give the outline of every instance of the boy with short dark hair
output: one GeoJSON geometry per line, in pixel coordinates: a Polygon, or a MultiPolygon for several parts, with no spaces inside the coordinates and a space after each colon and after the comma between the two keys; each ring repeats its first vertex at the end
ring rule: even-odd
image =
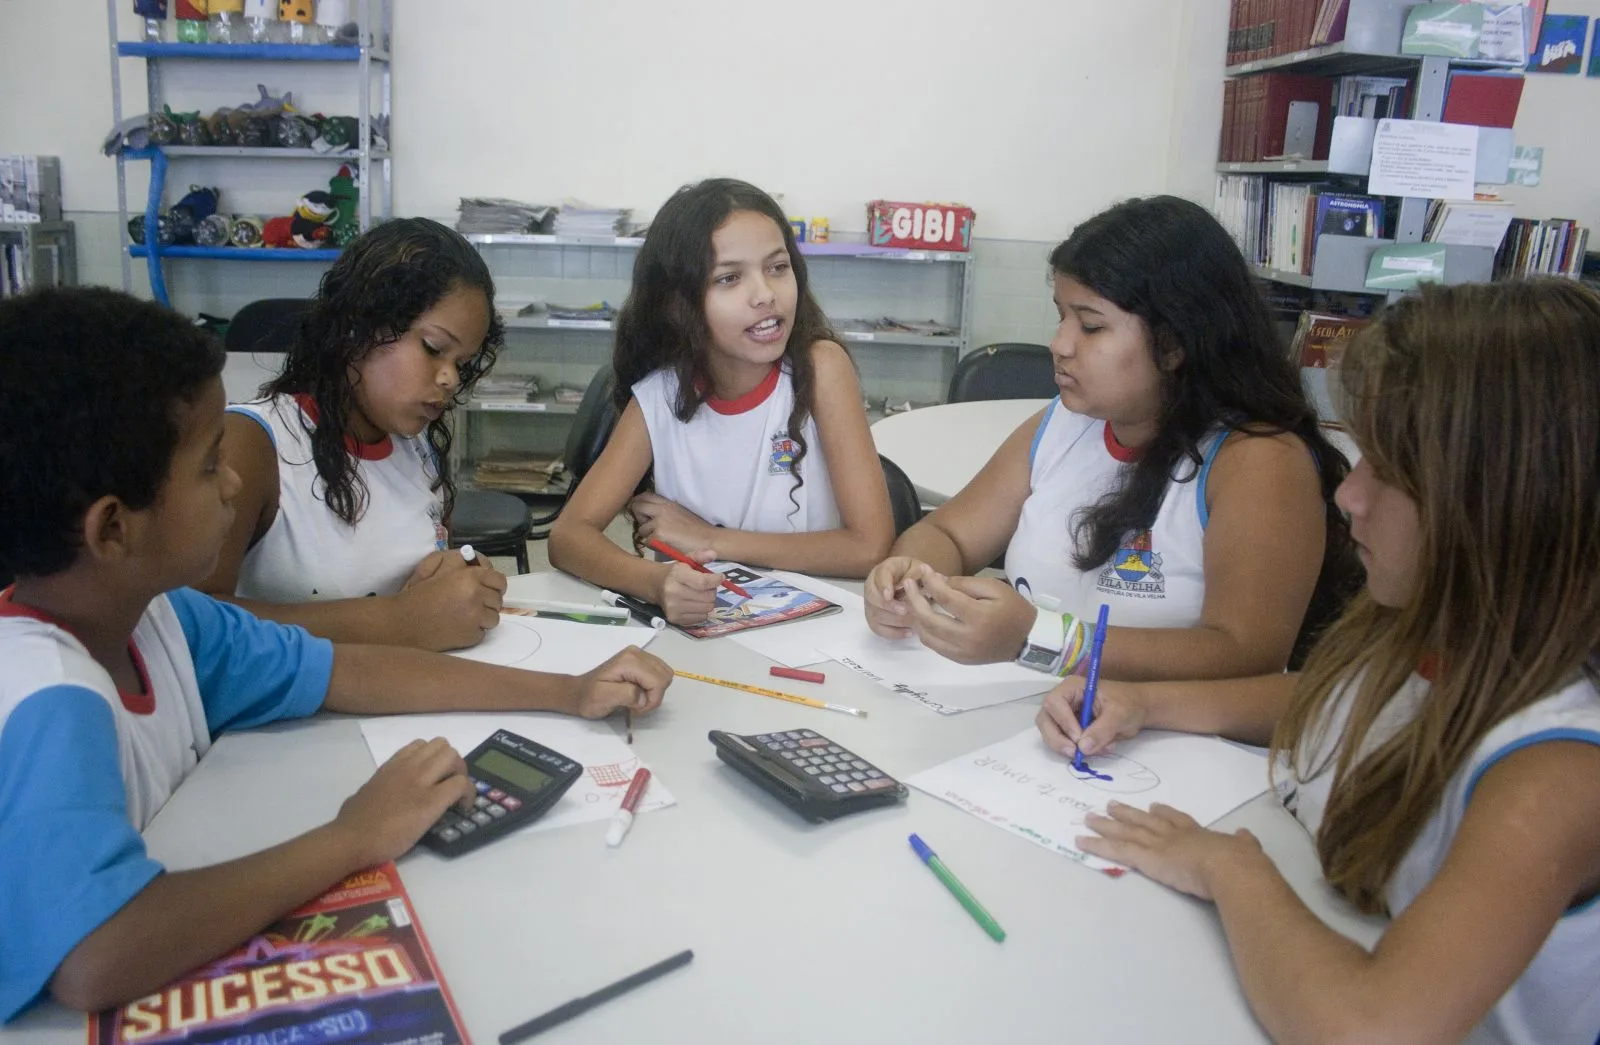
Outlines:
{"type": "Polygon", "coordinates": [[[296,628],[276,625],[182,587],[210,574],[228,528],[239,479],[220,456],[224,401],[221,350],[210,337],[165,308],[102,288],[44,290],[0,303],[0,572],[18,577],[0,596],[0,947],[0,1020],[10,1020],[47,991],[64,1004],[93,1011],[140,997],[229,948],[349,873],[404,854],[452,802],[468,802],[472,793],[461,757],[442,739],[411,744],[379,768],[330,823],[263,852],[211,868],[169,873],[146,855],[139,833],[223,731],[330,710],[368,714],[429,710],[549,709],[598,718],[618,708],[652,711],[672,677],[669,667],[634,648],[579,678],[503,668],[402,648],[334,645],[296,628]]]}

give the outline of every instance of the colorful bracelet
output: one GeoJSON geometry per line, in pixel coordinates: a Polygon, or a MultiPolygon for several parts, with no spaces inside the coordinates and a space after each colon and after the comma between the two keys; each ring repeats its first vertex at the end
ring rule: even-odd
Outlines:
{"type": "Polygon", "coordinates": [[[1064,638],[1064,646],[1057,664],[1053,666],[1053,673],[1060,677],[1066,677],[1074,673],[1079,666],[1083,663],[1092,644],[1094,635],[1094,626],[1087,621],[1078,619],[1072,613],[1062,613],[1062,619],[1064,638]]]}

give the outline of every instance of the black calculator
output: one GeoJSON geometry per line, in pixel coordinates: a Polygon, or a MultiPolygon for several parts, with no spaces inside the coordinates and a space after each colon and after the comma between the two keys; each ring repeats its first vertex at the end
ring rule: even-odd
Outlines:
{"type": "Polygon", "coordinates": [[[505,730],[498,730],[464,758],[476,792],[473,812],[464,815],[452,805],[419,842],[448,858],[465,853],[499,838],[547,812],[584,772],[582,764],[549,748],[505,730]]]}
{"type": "Polygon", "coordinates": [[[805,729],[742,736],[714,729],[708,735],[721,759],[785,804],[813,822],[823,822],[851,813],[901,802],[908,794],[905,786],[864,759],[814,731],[805,729]]]}

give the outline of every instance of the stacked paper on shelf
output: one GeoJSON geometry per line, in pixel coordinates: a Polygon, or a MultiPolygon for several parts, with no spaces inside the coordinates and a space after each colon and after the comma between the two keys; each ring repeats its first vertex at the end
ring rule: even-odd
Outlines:
{"type": "Polygon", "coordinates": [[[629,208],[611,208],[592,205],[579,200],[567,199],[561,206],[554,222],[555,235],[582,237],[609,237],[628,235],[632,212],[629,208]]]}
{"type": "Polygon", "coordinates": [[[473,481],[480,488],[526,493],[538,493],[557,492],[551,490],[551,478],[560,469],[560,460],[555,458],[511,451],[496,450],[478,459],[475,465],[473,481]]]}
{"type": "Polygon", "coordinates": [[[549,205],[531,204],[506,198],[464,197],[460,199],[457,231],[466,234],[533,234],[547,232],[556,208],[549,205]]]}
{"type": "Polygon", "coordinates": [[[481,402],[528,402],[539,392],[539,383],[536,376],[501,375],[481,377],[473,389],[473,400],[481,402]]]}

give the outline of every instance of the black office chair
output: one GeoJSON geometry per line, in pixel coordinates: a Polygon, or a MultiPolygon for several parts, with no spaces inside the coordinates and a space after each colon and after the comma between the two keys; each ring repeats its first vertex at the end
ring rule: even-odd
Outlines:
{"type": "Polygon", "coordinates": [[[1047,346],[1028,343],[1001,343],[978,348],[961,359],[952,377],[946,400],[951,403],[985,400],[1052,398],[1059,394],[1054,378],[1054,364],[1047,346]]]}
{"type": "Polygon", "coordinates": [[[228,325],[224,340],[224,348],[230,352],[257,352],[280,353],[286,352],[298,331],[301,320],[313,303],[310,299],[289,298],[270,298],[251,302],[240,308],[228,325]]]}
{"type": "MultiPolygon", "coordinates": [[[[569,430],[563,453],[563,465],[568,477],[568,484],[561,501],[554,510],[531,521],[534,528],[546,528],[553,524],[579,484],[601,454],[617,423],[620,415],[613,401],[614,374],[610,365],[604,365],[596,372],[586,389],[569,430]]],[[[549,536],[547,530],[536,534],[533,539],[542,539],[549,536]]]]}
{"type": "Polygon", "coordinates": [[[888,490],[895,529],[895,536],[899,536],[921,519],[923,512],[915,486],[906,474],[894,462],[880,454],[879,458],[888,490]]]}
{"type": "Polygon", "coordinates": [[[476,553],[514,557],[519,575],[531,571],[527,542],[532,538],[533,520],[527,504],[517,496],[503,491],[473,489],[458,491],[450,519],[450,546],[457,548],[470,543],[476,553]]]}

